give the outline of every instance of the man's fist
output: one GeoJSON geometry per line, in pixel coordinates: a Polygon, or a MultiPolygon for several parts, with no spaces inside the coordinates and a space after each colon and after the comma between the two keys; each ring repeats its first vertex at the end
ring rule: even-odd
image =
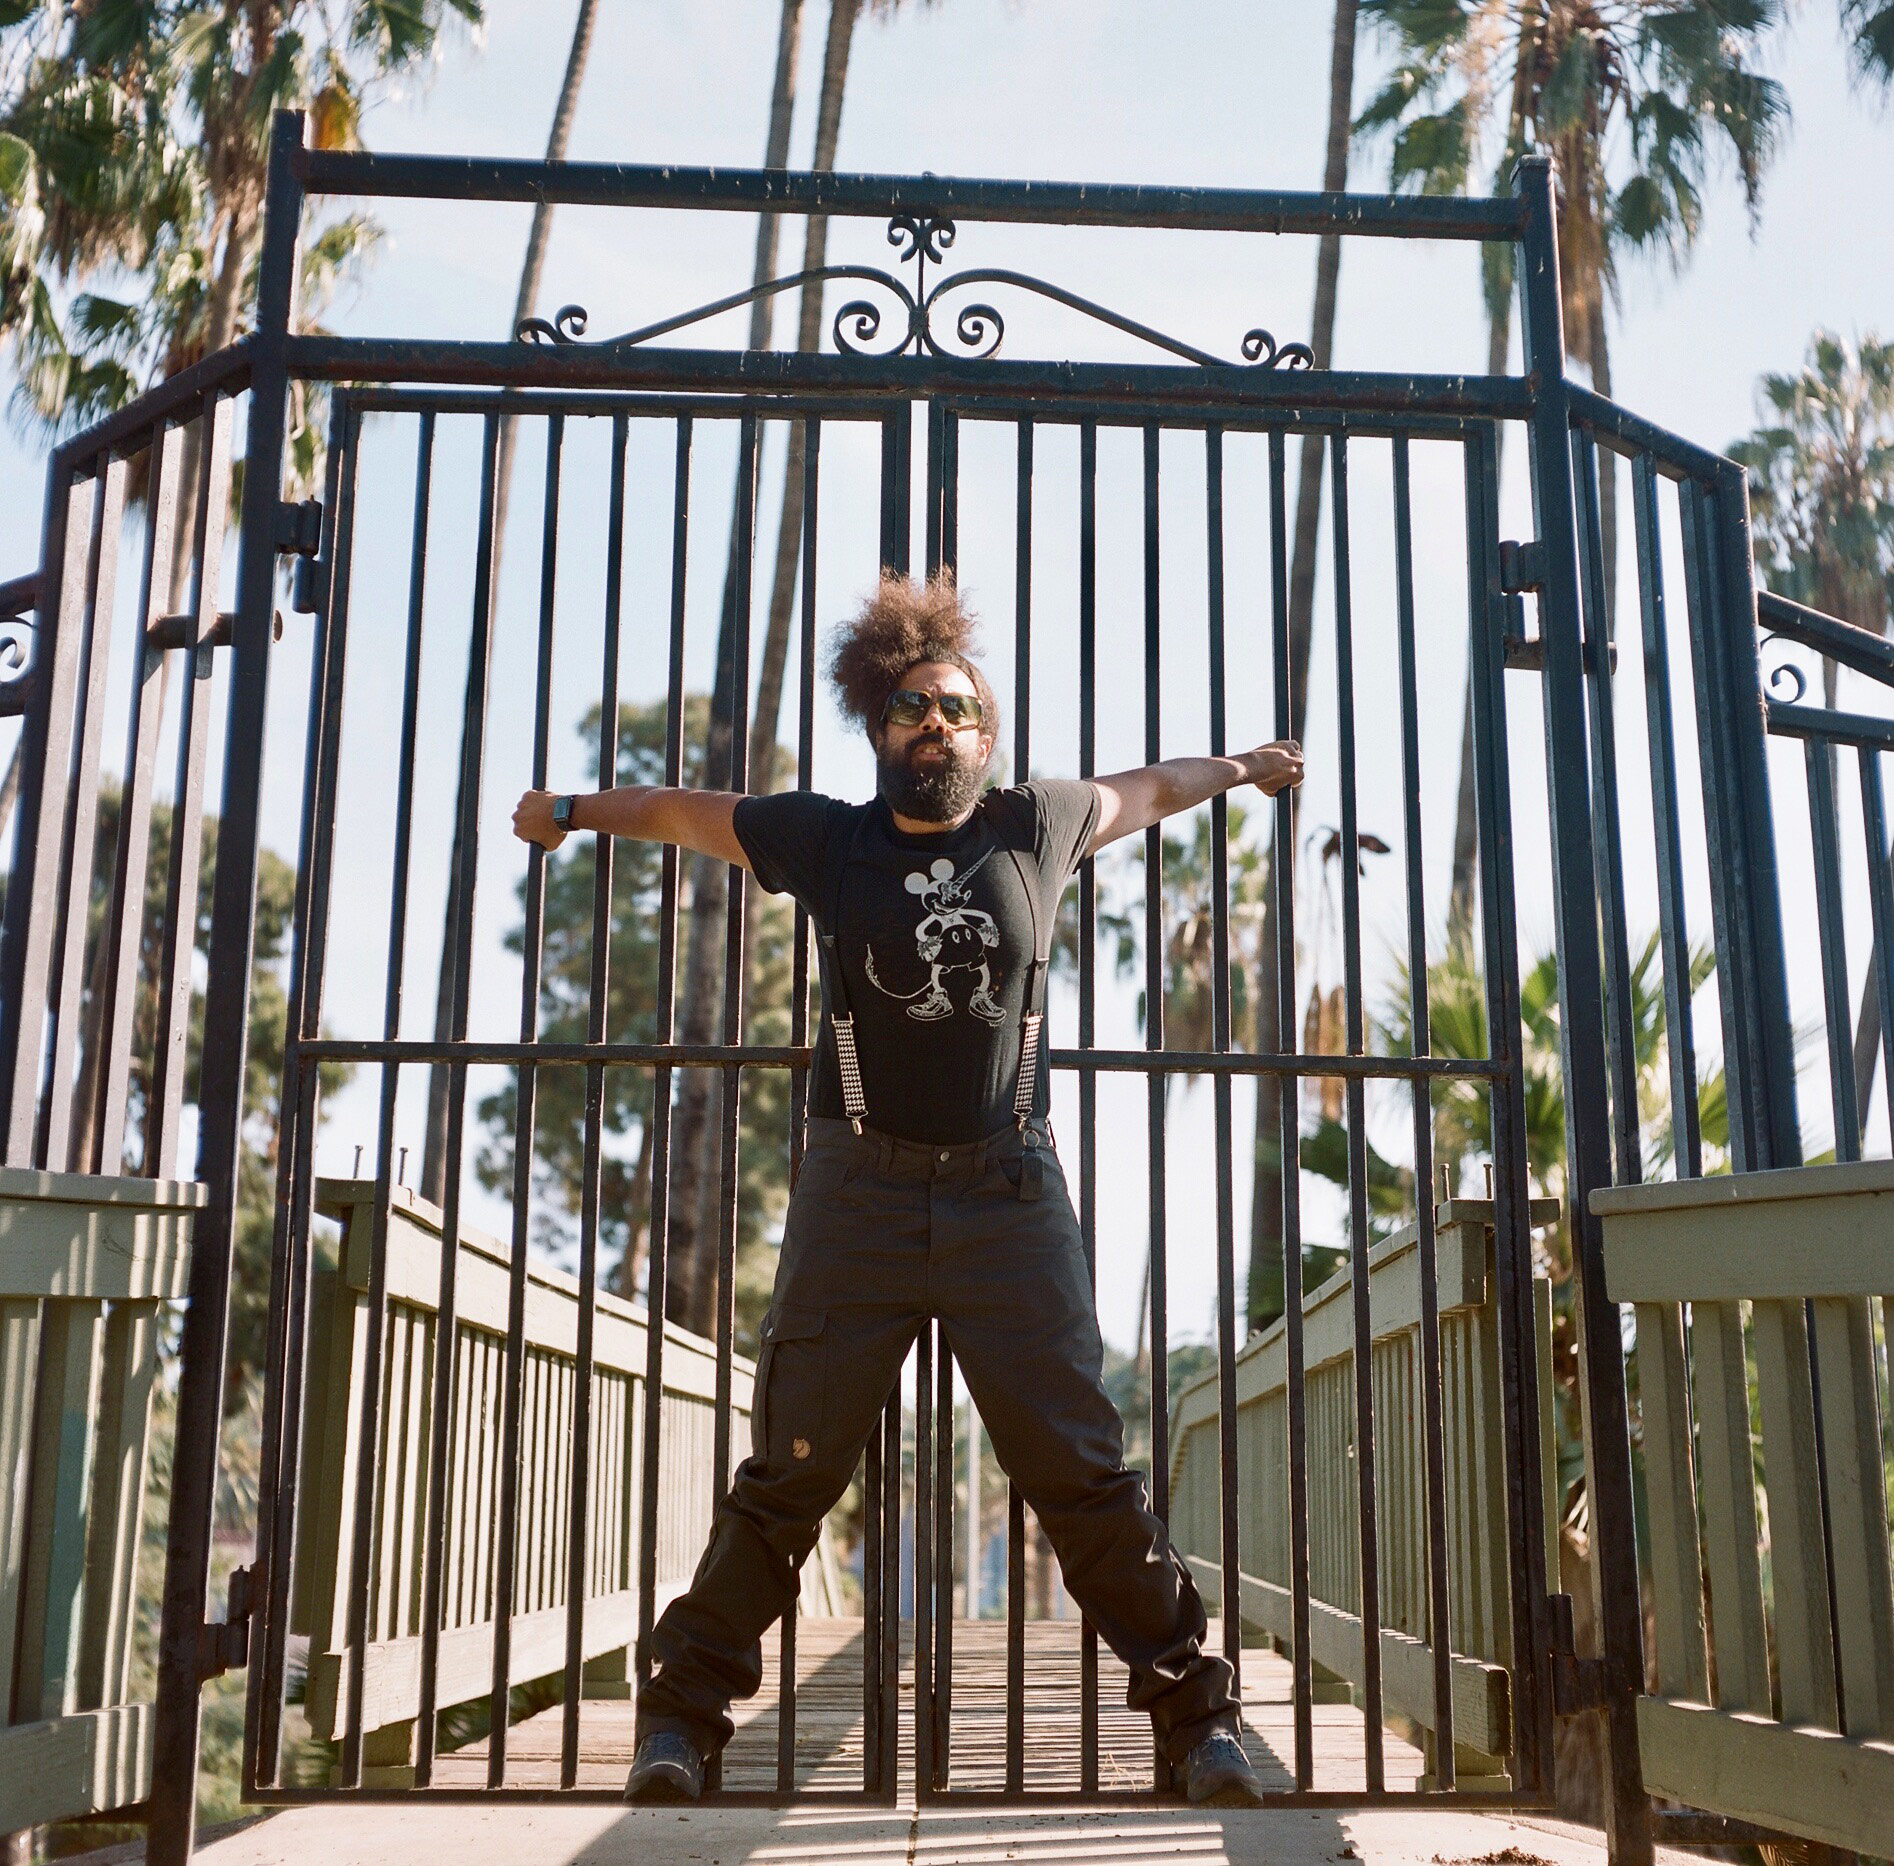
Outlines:
{"type": "Polygon", "coordinates": [[[524,841],[537,844],[549,851],[556,850],[565,839],[567,832],[554,823],[552,812],[556,793],[528,790],[522,796],[513,813],[513,829],[516,836],[524,841]]]}
{"type": "Polygon", "coordinates": [[[1297,741],[1285,740],[1263,745],[1243,755],[1249,780],[1266,794],[1273,796],[1283,789],[1301,785],[1304,773],[1303,754],[1297,741]]]}

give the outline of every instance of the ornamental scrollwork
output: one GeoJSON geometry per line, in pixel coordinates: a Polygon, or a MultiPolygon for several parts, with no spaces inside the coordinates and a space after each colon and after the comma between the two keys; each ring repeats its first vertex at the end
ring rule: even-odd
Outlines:
{"type": "Polygon", "coordinates": [[[940,268],[958,233],[951,218],[902,213],[889,220],[886,239],[898,250],[896,262],[913,266],[913,284],[881,268],[850,264],[822,266],[776,279],[606,340],[587,341],[588,312],[576,303],[561,307],[550,320],[536,317],[520,320],[515,335],[524,342],[625,350],[763,299],[812,283],[848,280],[871,286],[884,297],[855,296],[843,303],[831,322],[831,338],[839,354],[889,359],[909,354],[978,362],[996,355],[1005,338],[1003,313],[987,298],[949,305],[942,300],[976,286],[1001,286],[1048,300],[1175,356],[1206,368],[1308,369],[1314,366],[1313,350],[1302,342],[1280,343],[1260,326],[1245,332],[1239,345],[1241,364],[1191,344],[1044,279],[1009,268],[968,268],[928,281],[928,267],[940,268]]]}

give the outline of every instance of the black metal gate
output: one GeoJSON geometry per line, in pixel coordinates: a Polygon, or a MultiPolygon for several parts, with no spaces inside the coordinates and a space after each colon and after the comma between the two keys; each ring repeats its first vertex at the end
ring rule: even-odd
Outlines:
{"type": "MultiPolygon", "coordinates": [[[[1095,770],[1100,698],[1136,689],[1147,758],[1165,745],[1159,703],[1177,628],[1166,616],[1161,485],[1186,470],[1202,500],[1207,685],[1199,742],[1223,750],[1232,700],[1226,647],[1264,644],[1269,720],[1283,734],[1290,718],[1288,442],[1322,448],[1330,498],[1345,1054],[1305,1053],[1296,1026],[1295,826],[1286,798],[1273,807],[1280,1049],[1233,1047],[1227,812],[1212,806],[1210,1046],[1166,1044],[1160,831],[1147,832],[1142,966],[1148,1006],[1141,1049],[1098,1041],[1097,892],[1089,863],[1077,886],[1077,1043],[1052,1053],[1076,1081],[1079,1214],[1089,1243],[1097,1227],[1100,1078],[1141,1074],[1146,1083],[1152,1488],[1168,1512],[1167,1079],[1213,1084],[1221,1638],[1241,1666],[1234,1087],[1243,1076],[1344,1080],[1353,1371],[1350,1380],[1364,1744],[1361,1780],[1317,1782],[1296,1096],[1283,1097],[1292,1804],[1546,1804],[1555,1714],[1605,1710],[1612,1760],[1614,1852],[1633,1860],[1648,1846],[1631,1702],[1643,1685],[1623,1367],[1614,1320],[1581,1355],[1603,1662],[1578,1664],[1547,1585],[1505,672],[1536,666],[1543,694],[1562,1002],[1567,1178],[1581,1319],[1611,1316],[1586,1197],[1639,1171],[1595,444],[1634,455],[1647,658],[1667,666],[1653,538],[1657,475],[1684,484],[1712,873],[1739,1167],[1794,1153],[1794,1108],[1765,790],[1741,475],[1564,382],[1551,179],[1542,163],[1521,167],[1519,193],[1494,201],[1405,200],[686,171],[313,153],[278,119],[256,331],[227,361],[63,451],[56,464],[49,566],[75,522],[59,503],[224,394],[248,386],[247,462],[202,1072],[199,1175],[211,1185],[186,1335],[166,1594],[152,1857],[183,1857],[196,1762],[197,1696],[205,1669],[236,1658],[241,1640],[204,1627],[278,556],[301,550],[296,599],[314,615],[257,1562],[231,1622],[249,1621],[246,1789],[261,1800],[412,1792],[376,1786],[364,1749],[376,1492],[394,1394],[385,1388],[401,1074],[443,1066],[449,1122],[414,1559],[415,1791],[532,1796],[617,1791],[580,1786],[606,1077],[648,1072],[652,1123],[646,1395],[663,1395],[667,1209],[674,1094],[687,1072],[715,1072],[720,1184],[711,1491],[725,1487],[733,1452],[734,1295],[745,1078],[787,1071],[792,1172],[809,1052],[808,928],[793,930],[788,1041],[753,1042],[746,1011],[745,877],[728,893],[720,1032],[715,1042],[680,1041],[676,992],[681,875],[674,851],[660,870],[651,1036],[608,1027],[613,852],[595,864],[589,1010],[583,1041],[540,1033],[545,867],[536,853],[523,892],[518,1036],[471,1032],[482,789],[492,732],[497,486],[503,446],[544,460],[533,782],[544,783],[554,668],[563,460],[590,428],[607,455],[600,772],[617,770],[620,668],[639,627],[622,579],[627,500],[656,486],[670,584],[642,640],[666,669],[662,776],[684,774],[693,448],[734,434],[735,545],[728,556],[727,772],[708,774],[745,788],[758,461],[770,423],[795,431],[807,466],[800,546],[798,782],[812,780],[825,459],[864,432],[879,455],[877,563],[911,567],[912,480],[918,450],[924,569],[957,565],[962,543],[962,442],[999,427],[1014,463],[1012,769],[1033,768],[1035,639],[1076,634],[1078,773],[1095,770]],[[831,334],[840,354],[712,351],[650,341],[745,300],[588,345],[582,316],[538,328],[539,343],[414,342],[291,334],[291,280],[306,197],[373,193],[884,218],[915,278],[830,268],[881,296],[849,302],[831,334]],[[1510,1781],[1503,1793],[1455,1786],[1453,1653],[1445,1636],[1430,1646],[1435,1766],[1430,1787],[1390,1789],[1385,1771],[1366,1095],[1404,1087],[1413,1111],[1427,1624],[1444,1629],[1455,1552],[1448,1546],[1429,1089],[1470,1082],[1489,1096],[1510,1626],[1510,1781]],[[580,1218],[564,1564],[563,1696],[557,1787],[524,1785],[507,1761],[514,1533],[497,1534],[486,1787],[436,1782],[445,1520],[467,1374],[455,1350],[469,1071],[517,1071],[513,1232],[497,1392],[494,1522],[518,1519],[536,1086],[547,1070],[584,1071],[580,1218]],[[1462,378],[1312,371],[1257,331],[1226,361],[1026,275],[990,268],[930,278],[958,220],[1515,241],[1520,255],[1528,375],[1462,378]],[[357,1492],[334,1787],[288,1786],[280,1771],[306,1446],[319,1073],[335,1062],[375,1072],[380,1086],[359,1411],[349,1418],[357,1492]],[[1413,461],[1456,449],[1464,517],[1487,1055],[1433,1055],[1422,882],[1413,461]],[[476,499],[445,1041],[403,1036],[404,974],[436,449],[451,426],[477,435],[476,499]],[[1411,1054],[1369,1053],[1357,863],[1357,688],[1391,681],[1398,690],[1411,1054]],[[337,837],[363,819],[348,791],[344,704],[364,680],[401,693],[377,1035],[324,1034],[338,969],[369,964],[369,918],[352,903],[338,921],[337,837]],[[1140,664],[1100,666],[1098,457],[1125,430],[1139,450],[1144,565],[1140,664]],[[943,293],[981,283],[1050,299],[1184,359],[1165,365],[1039,363],[995,358],[1005,325],[986,303],[941,306],[943,293]],[[356,559],[360,462],[398,434],[414,448],[408,589],[372,626],[356,559]],[[293,382],[335,385],[319,538],[279,499],[286,401],[293,382]],[[1045,621],[1035,473],[1076,435],[1071,596],[1045,621]],[[1359,599],[1351,583],[1351,478],[1366,455],[1391,487],[1392,578],[1359,599]],[[1531,464],[1538,541],[1503,545],[1498,522],[1500,427],[1520,423],[1531,464]],[[1233,607],[1226,588],[1226,528],[1264,539],[1263,592],[1233,607]],[[1393,665],[1356,663],[1357,612],[1392,618],[1393,665]],[[1225,496],[1230,461],[1253,449],[1264,499],[1233,516],[1225,496]],[[670,456],[628,495],[627,457],[670,456]],[[1527,636],[1522,593],[1536,591],[1540,628],[1527,636]]],[[[90,570],[69,547],[30,709],[29,789],[7,898],[9,1161],[58,1164],[76,1002],[64,892],[29,885],[64,833],[56,780],[99,729],[80,705],[76,635],[90,570]]],[[[1060,1797],[1027,1788],[1022,1503],[1011,1500],[1004,1760],[991,1787],[972,1788],[954,1752],[954,1383],[944,1340],[926,1328],[918,1346],[913,1428],[915,1790],[921,1796],[1060,1797]]],[[[864,1463],[862,1759],[858,1796],[890,1800],[898,1790],[903,1396],[893,1396],[864,1463]]],[[[663,1405],[646,1399],[636,1545],[623,1591],[642,1647],[656,1608],[663,1405]]],[[[1099,1651],[1083,1631],[1071,1794],[1099,1794],[1099,1651]]],[[[784,1627],[777,1780],[768,1800],[797,1789],[794,1622],[784,1627]]],[[[1663,868],[1665,977],[1687,976],[1680,884],[1663,868]]],[[[1667,717],[1650,738],[1674,855],[1677,777],[1667,717]]],[[[213,642],[212,598],[185,642],[213,642]]]]}

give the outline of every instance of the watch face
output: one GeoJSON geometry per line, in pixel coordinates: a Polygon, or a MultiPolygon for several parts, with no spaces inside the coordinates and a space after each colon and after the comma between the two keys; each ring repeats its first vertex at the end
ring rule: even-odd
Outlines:
{"type": "Polygon", "coordinates": [[[562,828],[570,828],[573,803],[573,798],[567,794],[555,799],[552,815],[555,825],[562,828]]]}

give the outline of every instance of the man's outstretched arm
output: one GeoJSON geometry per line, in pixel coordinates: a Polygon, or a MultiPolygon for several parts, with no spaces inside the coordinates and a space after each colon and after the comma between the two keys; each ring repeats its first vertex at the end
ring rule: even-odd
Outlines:
{"type": "MultiPolygon", "coordinates": [[[[631,839],[668,843],[748,869],[749,861],[734,831],[733,813],[743,794],[656,786],[627,786],[594,793],[579,793],[574,799],[570,828],[631,839]]],[[[557,793],[528,790],[514,811],[513,826],[516,836],[552,851],[561,845],[567,832],[554,823],[552,811],[557,793]]]]}
{"type": "Polygon", "coordinates": [[[1086,853],[1091,854],[1104,846],[1242,784],[1254,784],[1268,796],[1302,781],[1304,757],[1294,741],[1278,741],[1235,755],[1172,759],[1092,780],[1101,800],[1099,819],[1086,853]]]}

